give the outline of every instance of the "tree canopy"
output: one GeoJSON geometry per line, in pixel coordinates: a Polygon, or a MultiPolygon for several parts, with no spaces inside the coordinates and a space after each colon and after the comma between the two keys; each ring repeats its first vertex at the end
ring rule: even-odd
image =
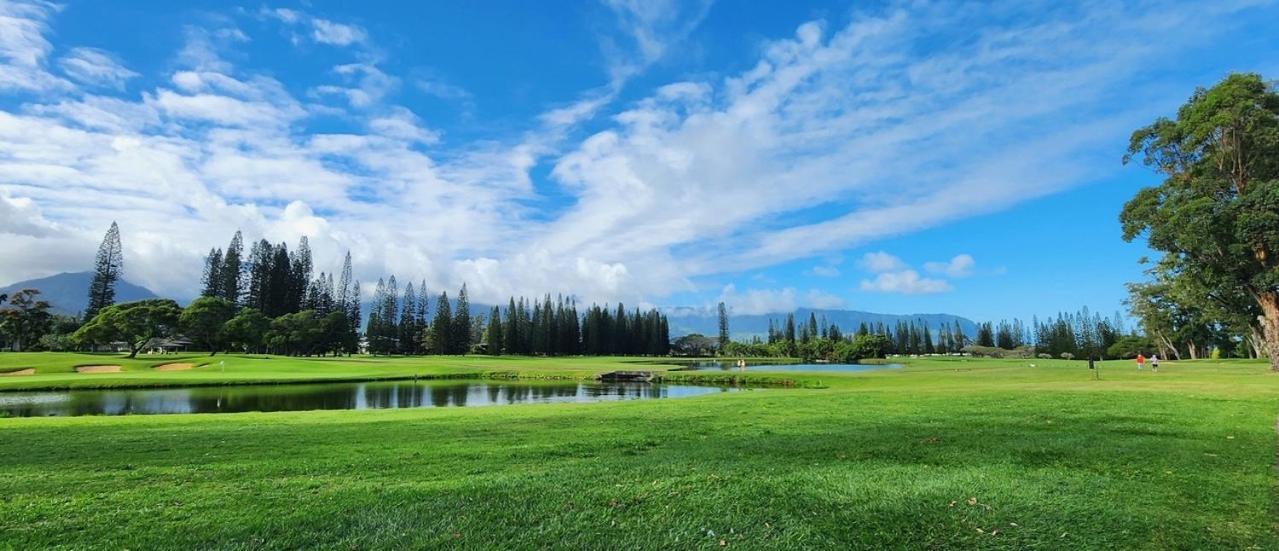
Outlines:
{"type": "Polygon", "coordinates": [[[101,311],[77,330],[73,337],[80,342],[107,343],[117,341],[125,342],[130,351],[129,358],[134,357],[150,339],[171,335],[175,331],[181,311],[176,302],[170,299],[150,299],[109,306],[101,311]]]}
{"type": "Polygon", "coordinates": [[[1274,369],[1279,370],[1279,134],[1279,94],[1257,74],[1231,74],[1212,88],[1196,90],[1174,119],[1161,118],[1133,133],[1124,162],[1137,159],[1165,177],[1160,184],[1142,189],[1127,203],[1120,217],[1126,241],[1143,235],[1151,248],[1165,252],[1159,263],[1162,278],[1171,284],[1203,290],[1200,296],[1183,295],[1187,308],[1203,310],[1209,301],[1236,313],[1239,307],[1235,301],[1240,291],[1256,304],[1260,314],[1246,321],[1261,337],[1274,369]]]}
{"type": "Polygon", "coordinates": [[[52,323],[53,318],[49,311],[51,305],[46,301],[39,299],[40,291],[33,289],[23,289],[8,297],[8,308],[0,309],[0,331],[10,343],[14,350],[21,351],[36,343],[48,330],[52,323]]]}
{"type": "Polygon", "coordinates": [[[181,312],[179,319],[179,324],[184,334],[196,344],[211,352],[210,356],[225,348],[227,331],[225,325],[237,313],[234,304],[219,296],[205,296],[197,299],[181,312]]]}

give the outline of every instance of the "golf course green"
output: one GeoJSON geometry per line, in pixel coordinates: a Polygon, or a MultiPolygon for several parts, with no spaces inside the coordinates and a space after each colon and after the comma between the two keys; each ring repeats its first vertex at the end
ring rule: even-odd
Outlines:
{"type": "MultiPolygon", "coordinates": [[[[807,548],[1277,548],[1276,417],[1279,413],[1279,378],[1258,360],[1164,362],[1158,375],[1123,362],[1104,362],[1097,380],[1082,361],[956,358],[902,359],[902,369],[849,373],[673,372],[668,381],[744,383],[753,390],[673,399],[459,408],[0,419],[0,548],[421,548],[807,548]]],[[[366,380],[417,377],[589,379],[602,371],[675,368],[623,358],[412,357],[311,359],[196,355],[126,360],[118,356],[40,353],[0,355],[0,373],[31,369],[33,374],[0,376],[0,401],[8,391],[366,380]],[[120,372],[76,373],[85,365],[119,365],[120,372]],[[155,370],[171,363],[190,363],[191,369],[155,370]]]]}

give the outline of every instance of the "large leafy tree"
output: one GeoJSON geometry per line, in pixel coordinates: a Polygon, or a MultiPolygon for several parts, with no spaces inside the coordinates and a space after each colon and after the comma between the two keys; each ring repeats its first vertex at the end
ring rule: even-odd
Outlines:
{"type": "Polygon", "coordinates": [[[1173,278],[1186,278],[1202,288],[1215,290],[1224,297],[1240,290],[1256,303],[1261,313],[1251,323],[1261,336],[1273,369],[1279,372],[1279,94],[1257,74],[1233,74],[1211,88],[1197,90],[1172,120],[1163,118],[1133,133],[1125,162],[1136,158],[1165,177],[1161,184],[1143,189],[1127,204],[1121,216],[1125,239],[1132,240],[1144,234],[1150,246],[1165,253],[1162,263],[1173,278]]]}
{"type": "Polygon", "coordinates": [[[210,351],[211,357],[226,346],[226,323],[236,315],[235,305],[224,298],[215,296],[204,296],[195,300],[182,311],[179,318],[179,325],[186,336],[190,338],[198,345],[210,351]]]}
{"type": "Polygon", "coordinates": [[[84,319],[91,319],[104,308],[113,304],[115,296],[115,286],[122,274],[122,248],[119,229],[117,223],[113,222],[100,245],[95,261],[95,268],[88,292],[88,303],[84,315],[84,319]]]}
{"type": "Polygon", "coordinates": [[[38,342],[40,338],[48,332],[52,324],[53,318],[49,312],[50,304],[46,301],[39,299],[40,291],[35,289],[22,289],[11,296],[1,295],[8,299],[8,307],[0,310],[0,330],[6,337],[15,351],[20,351],[38,342]]]}
{"type": "Polygon", "coordinates": [[[181,311],[176,302],[170,299],[150,299],[109,306],[101,311],[77,330],[72,337],[81,342],[101,342],[124,341],[130,349],[129,357],[133,358],[150,339],[170,335],[176,329],[181,311]]]}
{"type": "Polygon", "coordinates": [[[258,310],[250,307],[242,307],[236,315],[223,325],[224,335],[233,347],[246,352],[254,352],[261,351],[265,343],[266,333],[271,329],[271,319],[267,317],[258,310]]]}

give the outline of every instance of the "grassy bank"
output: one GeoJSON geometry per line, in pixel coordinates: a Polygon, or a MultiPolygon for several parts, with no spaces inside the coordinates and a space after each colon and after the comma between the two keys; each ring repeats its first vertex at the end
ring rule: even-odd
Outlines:
{"type": "MultiPolygon", "coordinates": [[[[811,375],[826,389],[773,389],[673,400],[446,409],[0,420],[0,487],[5,513],[0,519],[0,547],[202,548],[401,547],[429,546],[619,548],[989,547],[994,548],[1277,548],[1275,464],[1279,379],[1257,362],[1167,362],[1157,376],[1122,363],[1103,365],[1102,380],[1093,381],[1081,362],[916,359],[899,371],[811,375]]],[[[504,359],[408,360],[404,365],[333,362],[331,375],[393,369],[491,370],[504,359]]],[[[521,360],[506,369],[566,376],[615,366],[618,359],[521,360]]]]}

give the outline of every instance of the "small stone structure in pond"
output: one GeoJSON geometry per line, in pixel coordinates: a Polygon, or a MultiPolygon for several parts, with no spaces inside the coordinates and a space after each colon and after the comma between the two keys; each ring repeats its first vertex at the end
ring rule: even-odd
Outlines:
{"type": "Polygon", "coordinates": [[[652,382],[660,379],[659,373],[651,371],[616,371],[598,374],[595,379],[605,382],[652,382]]]}

